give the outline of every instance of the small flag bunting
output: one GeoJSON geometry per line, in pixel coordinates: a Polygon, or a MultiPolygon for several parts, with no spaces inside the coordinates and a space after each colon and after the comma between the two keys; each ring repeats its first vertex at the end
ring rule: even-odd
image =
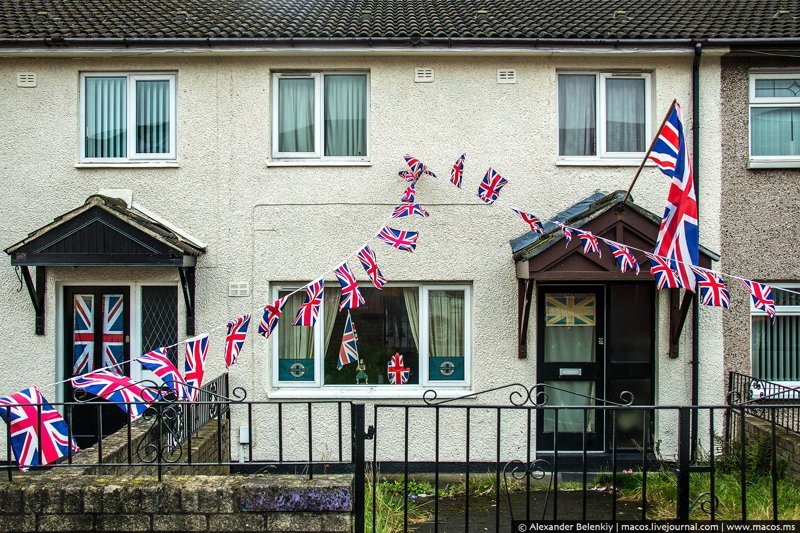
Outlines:
{"type": "Polygon", "coordinates": [[[644,253],[651,265],[650,273],[656,280],[658,289],[671,289],[682,288],[681,281],[677,274],[670,266],[666,260],[658,256],[646,252],[644,253]]]}
{"type": "Polygon", "coordinates": [[[312,327],[316,323],[319,313],[320,304],[322,303],[322,297],[324,286],[324,279],[319,279],[306,287],[306,293],[305,298],[292,324],[294,326],[312,327]]]}
{"type": "Polygon", "coordinates": [[[262,335],[265,339],[269,337],[277,325],[288,296],[277,299],[272,303],[265,306],[263,314],[258,326],[257,332],[262,335]]]}
{"type": "Polygon", "coordinates": [[[454,164],[451,171],[450,182],[457,187],[461,188],[463,177],[465,161],[466,154],[462,154],[454,164]]]}
{"type": "Polygon", "coordinates": [[[334,272],[341,286],[341,296],[339,310],[348,309],[354,309],[365,305],[365,301],[360,291],[354,276],[347,262],[345,262],[334,270],[334,272]]]}
{"type": "Polygon", "coordinates": [[[531,231],[540,233],[544,234],[544,229],[540,219],[534,215],[512,208],[512,209],[523,221],[527,223],[531,231]]]}
{"type": "Polygon", "coordinates": [[[362,250],[358,252],[357,256],[371,281],[377,289],[381,289],[385,285],[387,281],[382,274],[377,263],[376,256],[371,247],[367,245],[362,250]]]}
{"type": "Polygon", "coordinates": [[[133,381],[130,377],[121,375],[109,370],[99,370],[71,378],[70,382],[75,389],[80,389],[113,403],[122,410],[129,414],[131,421],[138,419],[156,398],[156,394],[133,381]]]}
{"type": "Polygon", "coordinates": [[[564,235],[567,244],[568,246],[571,242],[573,237],[572,230],[568,227],[562,223],[558,223],[558,224],[562,231],[564,235]]]}
{"type": "Polygon", "coordinates": [[[582,241],[584,246],[583,251],[584,254],[592,253],[596,253],[602,258],[602,254],[598,239],[591,232],[578,230],[578,238],[582,241]]]}
{"type": "Polygon", "coordinates": [[[401,218],[409,216],[417,215],[423,218],[428,218],[429,214],[421,205],[413,203],[402,203],[397,205],[392,213],[391,218],[401,218]]]}
{"type": "Polygon", "coordinates": [[[418,232],[416,232],[405,230],[399,230],[386,226],[375,236],[379,239],[391,246],[397,249],[409,252],[413,252],[416,248],[418,236],[418,232]]]}
{"type": "Polygon", "coordinates": [[[480,185],[479,185],[477,194],[481,201],[487,204],[493,204],[497,199],[501,190],[508,182],[498,173],[494,169],[490,167],[485,174],[480,185]]]}
{"type": "Polygon", "coordinates": [[[242,348],[245,341],[250,320],[250,314],[246,314],[228,322],[227,327],[227,332],[225,342],[225,359],[226,369],[235,363],[242,348]]]}
{"type": "Polygon", "coordinates": [[[640,267],[635,257],[632,253],[629,248],[623,245],[606,241],[607,244],[611,250],[613,255],[615,258],[622,273],[625,273],[629,270],[633,270],[638,275],[640,272],[640,267]]]}
{"type": "Polygon", "coordinates": [[[700,300],[703,305],[728,309],[730,305],[730,298],[725,284],[720,276],[713,271],[697,267],[691,267],[696,277],[697,285],[700,295],[700,300]]]}
{"type": "Polygon", "coordinates": [[[187,396],[192,401],[196,401],[199,394],[199,390],[202,385],[205,371],[206,361],[209,345],[209,334],[203,334],[186,341],[185,352],[186,350],[184,377],[187,387],[187,396]]]}
{"type": "Polygon", "coordinates": [[[413,172],[404,170],[398,173],[401,178],[405,181],[411,183],[416,183],[417,179],[417,177],[413,172]]]}
{"type": "Polygon", "coordinates": [[[416,158],[410,155],[404,155],[403,157],[409,167],[414,175],[418,178],[423,174],[430,176],[435,178],[436,176],[426,165],[416,158]]]}
{"type": "Polygon", "coordinates": [[[415,185],[411,183],[405,190],[402,196],[401,201],[403,203],[414,203],[416,195],[415,185]]]}
{"type": "Polygon", "coordinates": [[[358,341],[356,330],[349,312],[348,312],[345,324],[344,331],[339,353],[339,357],[337,363],[337,369],[341,370],[342,366],[359,361],[357,341],[358,341]]]}
{"type": "Polygon", "coordinates": [[[177,399],[187,399],[186,381],[172,362],[168,357],[166,348],[159,348],[138,357],[137,360],[144,368],[154,373],[168,387],[173,391],[177,399]]]}
{"type": "Polygon", "coordinates": [[[387,372],[390,383],[396,385],[405,384],[408,382],[410,375],[410,369],[404,365],[404,357],[398,353],[396,353],[387,364],[387,372]]]}
{"type": "Polygon", "coordinates": [[[776,312],[774,299],[772,298],[770,286],[753,281],[744,279],[740,280],[750,292],[753,305],[756,309],[765,312],[772,320],[774,322],[776,318],[776,312]]]}

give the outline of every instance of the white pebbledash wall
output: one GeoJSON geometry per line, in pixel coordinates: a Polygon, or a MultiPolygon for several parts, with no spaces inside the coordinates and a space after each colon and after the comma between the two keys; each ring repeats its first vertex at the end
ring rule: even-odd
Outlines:
{"type": "MultiPolygon", "coordinates": [[[[500,208],[477,204],[473,190],[490,164],[510,180],[502,198],[547,218],[598,189],[608,192],[627,188],[636,166],[557,166],[557,70],[562,69],[644,69],[653,71],[653,129],[675,97],[683,104],[687,130],[691,122],[691,56],[613,54],[602,55],[428,56],[169,56],[10,58],[0,59],[0,182],[0,246],[8,246],[103,188],[132,189],[135,200],[208,244],[208,253],[199,259],[197,277],[197,332],[203,332],[270,301],[272,283],[306,281],[321,273],[375,232],[399,198],[404,186],[397,176],[405,152],[418,156],[440,174],[440,180],[422,179],[417,199],[431,211],[430,220],[404,220],[397,225],[421,231],[418,250],[410,255],[379,244],[375,245],[382,271],[390,281],[466,282],[472,284],[472,390],[478,391],[510,382],[535,383],[535,350],[524,360],[517,359],[517,288],[509,240],[523,233],[525,225],[500,208]],[[370,166],[271,166],[270,72],[285,69],[365,69],[370,71],[370,166]],[[177,71],[177,134],[178,168],[79,168],[79,73],[93,71],[177,71]],[[448,184],[449,167],[460,153],[467,152],[464,194],[448,184]],[[227,297],[228,282],[250,280],[253,292],[249,298],[227,297]],[[15,75],[22,71],[37,73],[37,88],[16,88],[15,75]],[[517,84],[497,84],[497,68],[516,68],[517,84]],[[433,67],[434,83],[414,83],[414,68],[433,67]]],[[[57,380],[58,321],[57,296],[65,283],[177,282],[175,269],[56,268],[48,270],[46,336],[33,335],[34,309],[8,262],[0,272],[0,394],[57,380]]],[[[720,116],[720,70],[718,57],[705,56],[701,67],[701,244],[719,250],[720,116]]],[[[668,359],[666,294],[659,303],[656,403],[688,404],[690,397],[691,327],[685,327],[680,359],[668,359]]],[[[723,396],[721,321],[719,310],[701,312],[700,403],[721,403],[723,396]]],[[[271,388],[271,343],[251,333],[238,363],[231,370],[232,385],[246,387],[251,399],[266,400],[271,388]]],[[[661,214],[669,181],[652,167],[645,169],[633,193],[638,204],[661,214]]],[[[274,408],[258,408],[254,422],[256,453],[272,454],[277,442],[274,408]]],[[[494,457],[494,422],[488,414],[473,416],[473,459],[494,457]]],[[[443,424],[442,444],[463,448],[463,415],[452,415],[443,424]]],[[[221,332],[212,337],[207,376],[214,377],[224,371],[221,332]]],[[[383,419],[379,426],[380,449],[401,458],[402,438],[389,438],[383,419]]],[[[668,444],[675,438],[675,420],[660,419],[658,437],[668,444]]],[[[335,451],[335,436],[319,433],[314,442],[321,455],[335,451]]],[[[411,448],[429,451],[433,432],[427,430],[414,433],[411,448]]],[[[524,440],[504,437],[504,456],[524,447],[524,440]]],[[[293,432],[305,432],[305,412],[283,426],[293,432]]],[[[526,426],[509,420],[509,428],[518,438],[526,426]]],[[[302,458],[306,448],[288,443],[289,451],[302,458]]],[[[232,430],[246,423],[242,409],[235,418],[232,430]]],[[[530,346],[535,347],[536,321],[531,317],[530,346]]],[[[45,386],[42,393],[55,401],[54,388],[45,386]]],[[[182,297],[179,335],[185,334],[182,297]]],[[[352,264],[360,279],[365,279],[359,264],[352,264]]]]}

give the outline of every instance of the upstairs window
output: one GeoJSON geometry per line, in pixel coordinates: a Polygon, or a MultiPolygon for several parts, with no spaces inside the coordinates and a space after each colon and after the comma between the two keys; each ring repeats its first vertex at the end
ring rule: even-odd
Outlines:
{"type": "Polygon", "coordinates": [[[621,159],[641,159],[646,151],[651,129],[650,118],[650,74],[585,73],[576,73],[560,73],[558,79],[559,158],[564,160],[621,159]]]}
{"type": "Polygon", "coordinates": [[[750,76],[750,157],[752,161],[779,160],[794,160],[800,163],[800,74],[755,74],[750,76]]]}
{"type": "Polygon", "coordinates": [[[368,160],[368,75],[364,73],[277,73],[273,75],[273,159],[347,160],[364,161],[368,160]]]}
{"type": "Polygon", "coordinates": [[[88,73],[81,75],[81,161],[87,163],[118,163],[167,160],[174,160],[176,156],[175,74],[152,74],[88,73]]]}

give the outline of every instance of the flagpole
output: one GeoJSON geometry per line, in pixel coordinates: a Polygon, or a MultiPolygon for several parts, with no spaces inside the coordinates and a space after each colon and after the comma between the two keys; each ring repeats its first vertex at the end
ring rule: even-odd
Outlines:
{"type": "Polygon", "coordinates": [[[632,190],[655,144],[658,139],[660,132],[665,124],[674,108],[677,102],[674,98],[657,131],[656,134],[652,140],[650,145],[644,156],[628,189],[623,200],[623,204],[625,204],[630,196],[632,190]]]}

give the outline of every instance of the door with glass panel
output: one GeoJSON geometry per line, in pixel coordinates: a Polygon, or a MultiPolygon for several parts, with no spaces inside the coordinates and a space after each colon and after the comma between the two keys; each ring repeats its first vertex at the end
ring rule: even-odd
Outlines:
{"type": "MultiPolygon", "coordinates": [[[[130,331],[129,320],[129,287],[65,287],[64,292],[64,378],[82,375],[101,368],[124,375],[130,375],[129,354],[130,331]]],[[[71,407],[73,433],[80,447],[89,446],[96,442],[99,434],[110,435],[125,425],[125,413],[115,405],[104,403],[101,410],[97,406],[100,401],[93,398],[91,402],[71,407]]],[[[69,380],[64,385],[64,399],[69,402],[74,400],[73,389],[69,380]]]]}
{"type": "Polygon", "coordinates": [[[541,288],[538,295],[537,382],[544,385],[542,390],[547,394],[547,407],[568,406],[575,408],[565,409],[542,409],[537,411],[537,449],[542,450],[552,450],[557,432],[557,449],[562,450],[581,450],[585,436],[587,450],[601,450],[603,445],[603,418],[600,410],[584,409],[595,405],[594,398],[603,396],[604,380],[604,321],[603,288],[596,286],[581,286],[575,287],[555,286],[541,288]]]}

